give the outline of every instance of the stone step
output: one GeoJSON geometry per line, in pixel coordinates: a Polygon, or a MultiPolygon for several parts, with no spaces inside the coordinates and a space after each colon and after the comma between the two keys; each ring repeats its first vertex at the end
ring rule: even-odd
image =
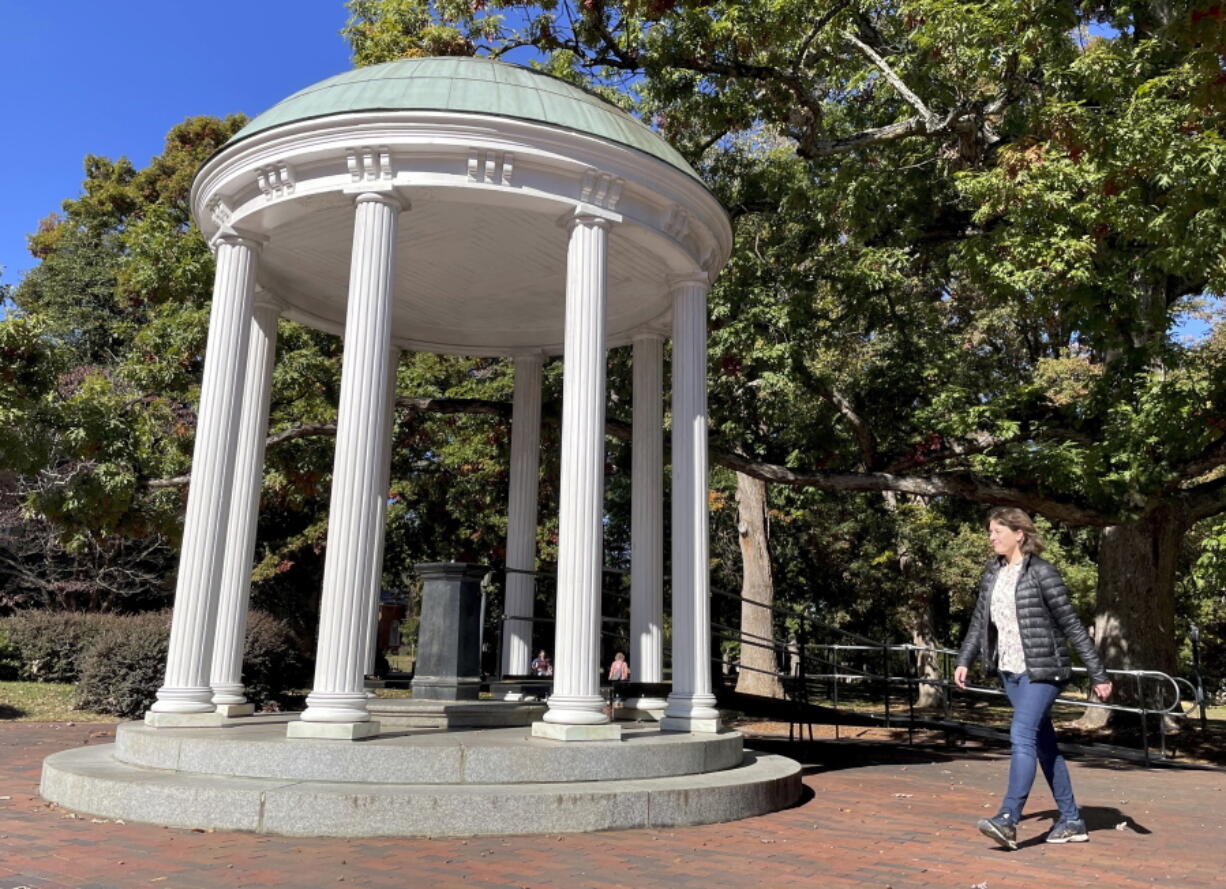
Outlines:
{"type": "MultiPolygon", "coordinates": [[[[771,812],[792,805],[801,795],[801,767],[789,758],[745,752],[740,766],[711,773],[650,779],[541,783],[444,785],[434,784],[376,784],[221,777],[133,766],[116,760],[112,744],[63,751],[45,759],[40,791],[44,798],[64,807],[98,816],[188,828],[240,830],[295,836],[454,836],[558,833],[642,827],[665,827],[728,821],[771,812]]],[[[333,742],[303,742],[305,746],[329,745],[333,742]]]]}
{"type": "Polygon", "coordinates": [[[662,733],[657,725],[624,725],[621,740],[568,742],[532,737],[530,727],[459,731],[401,730],[357,742],[287,739],[284,716],[276,719],[229,720],[223,728],[155,728],[134,722],[121,724],[116,730],[115,759],[128,765],[210,776],[298,781],[334,781],[378,784],[390,780],[411,784],[534,784],[655,778],[710,772],[736,767],[742,760],[743,737],[731,729],[714,734],[662,733]]]}

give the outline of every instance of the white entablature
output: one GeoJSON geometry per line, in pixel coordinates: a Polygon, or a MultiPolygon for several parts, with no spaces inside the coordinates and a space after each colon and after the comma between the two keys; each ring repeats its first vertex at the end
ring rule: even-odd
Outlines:
{"type": "Polygon", "coordinates": [[[726,212],[695,179],[655,157],[579,133],[515,119],[450,112],[388,111],[341,115],[282,126],[228,146],[210,160],[196,180],[192,205],[207,238],[227,230],[266,239],[259,270],[259,283],[288,300],[287,317],[339,334],[343,329],[354,193],[390,189],[410,208],[398,233],[393,343],[402,349],[484,355],[516,354],[527,349],[552,354],[562,353],[562,303],[567,235],[563,224],[577,214],[599,216],[610,220],[608,344],[627,345],[644,325],[668,325],[672,314],[669,281],[719,269],[732,248],[726,212]]]}

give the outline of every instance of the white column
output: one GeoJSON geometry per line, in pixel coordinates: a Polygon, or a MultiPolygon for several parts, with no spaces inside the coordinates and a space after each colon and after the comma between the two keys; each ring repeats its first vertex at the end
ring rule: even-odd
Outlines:
{"type": "MultiPolygon", "coordinates": [[[[663,336],[654,332],[643,332],[634,337],[632,364],[633,382],[631,512],[631,577],[630,662],[632,679],[643,682],[663,682],[663,413],[662,388],[663,366],[663,336]]],[[[665,700],[655,697],[643,697],[626,701],[626,707],[637,709],[664,709],[665,700]]]]}
{"type": "Polygon", "coordinates": [[[314,684],[300,722],[288,724],[288,737],[358,738],[377,733],[377,723],[370,723],[362,675],[372,568],[375,555],[383,470],[380,464],[384,439],[397,223],[403,205],[387,192],[357,195],[344,345],[342,378],[314,684]]]}
{"type": "Polygon", "coordinates": [[[160,688],[147,720],[155,724],[168,722],[157,715],[213,713],[210,666],[237,437],[250,327],[258,245],[253,240],[228,234],[216,241],[216,270],[184,528],[164,685],[160,688]]]}
{"type": "Polygon", "coordinates": [[[387,496],[389,488],[392,450],[391,446],[394,430],[397,375],[401,352],[398,348],[392,348],[388,354],[387,381],[387,400],[385,405],[384,428],[379,465],[382,469],[381,488],[375,553],[372,565],[367,623],[368,628],[363,659],[363,670],[365,674],[374,674],[379,645],[377,635],[380,616],[384,545],[385,541],[387,496]]]}
{"type": "MultiPolygon", "coordinates": [[[[537,354],[515,357],[508,504],[506,574],[504,614],[513,617],[533,617],[535,601],[535,576],[519,571],[532,571],[535,567],[538,508],[540,439],[543,358],[537,354]]],[[[528,620],[503,620],[501,670],[504,675],[525,675],[530,669],[533,624],[528,620]]]]}
{"type": "Polygon", "coordinates": [[[245,631],[256,537],[258,510],[263,480],[264,460],[280,303],[262,291],[256,295],[250,330],[233,476],[233,487],[227,525],[210,681],[217,710],[227,716],[247,715],[254,711],[254,706],[247,702],[242,677],[245,631]]]}
{"type": "Polygon", "coordinates": [[[692,278],[675,284],[673,313],[672,492],[672,690],[661,726],[663,730],[718,731],[719,725],[711,683],[710,656],[710,604],[709,581],[707,419],[706,402],[706,281],[692,278]]]}
{"type": "Polygon", "coordinates": [[[603,545],[603,502],[606,384],[607,220],[592,216],[576,216],[571,224],[566,283],[563,408],[561,449],[558,570],[553,690],[544,722],[533,725],[533,734],[558,738],[617,737],[620,730],[611,724],[602,732],[566,731],[578,727],[590,729],[609,723],[599,691],[599,642],[603,545]]]}

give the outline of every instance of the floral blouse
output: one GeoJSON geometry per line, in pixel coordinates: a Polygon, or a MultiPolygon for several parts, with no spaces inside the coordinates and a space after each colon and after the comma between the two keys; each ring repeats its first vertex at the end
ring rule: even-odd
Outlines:
{"type": "Polygon", "coordinates": [[[1003,565],[998,574],[992,591],[991,606],[991,620],[996,626],[998,634],[998,669],[1004,672],[1025,673],[1026,665],[1016,613],[1015,594],[1021,567],[1020,563],[1003,565]]]}

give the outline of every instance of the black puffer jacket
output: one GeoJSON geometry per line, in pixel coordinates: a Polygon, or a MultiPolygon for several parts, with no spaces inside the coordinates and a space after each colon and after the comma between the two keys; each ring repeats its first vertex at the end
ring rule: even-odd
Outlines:
{"type": "MultiPolygon", "coordinates": [[[[1066,681],[1071,675],[1071,665],[1065,640],[1072,644],[1095,683],[1110,681],[1101,659],[1073,607],[1059,572],[1050,563],[1036,555],[1026,555],[1023,561],[1017,584],[1015,598],[1020,636],[1029,679],[1040,681],[1066,681]]],[[[993,557],[980,581],[978,600],[958,660],[958,666],[968,667],[981,653],[989,672],[997,672],[996,629],[991,620],[991,601],[993,589],[1004,561],[993,557]]]]}

